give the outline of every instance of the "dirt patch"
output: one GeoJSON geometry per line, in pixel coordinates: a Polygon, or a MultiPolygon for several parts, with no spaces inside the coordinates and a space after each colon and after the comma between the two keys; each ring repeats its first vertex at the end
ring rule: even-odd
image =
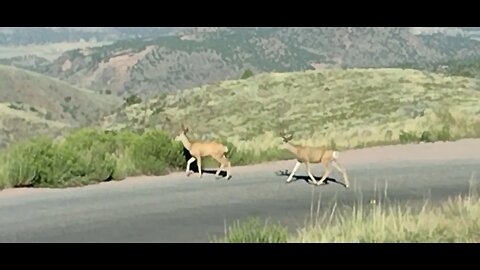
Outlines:
{"type": "Polygon", "coordinates": [[[129,78],[129,69],[136,64],[140,60],[157,47],[155,46],[147,46],[144,50],[137,53],[124,52],[121,54],[113,57],[108,60],[108,62],[101,62],[98,67],[95,71],[93,75],[89,77],[89,84],[91,84],[95,81],[99,81],[104,75],[104,73],[108,74],[109,70],[113,72],[112,76],[108,76],[110,88],[115,89],[120,89],[129,78]]]}

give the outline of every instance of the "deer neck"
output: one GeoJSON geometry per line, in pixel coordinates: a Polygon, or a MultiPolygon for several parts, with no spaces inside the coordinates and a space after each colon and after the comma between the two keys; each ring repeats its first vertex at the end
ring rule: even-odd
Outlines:
{"type": "Polygon", "coordinates": [[[296,146],[290,143],[286,143],[285,146],[286,149],[292,153],[296,155],[298,151],[296,146]]]}
{"type": "Polygon", "coordinates": [[[186,149],[190,151],[191,149],[191,143],[187,137],[185,136],[187,135],[181,135],[181,137],[180,138],[183,145],[186,149]]]}

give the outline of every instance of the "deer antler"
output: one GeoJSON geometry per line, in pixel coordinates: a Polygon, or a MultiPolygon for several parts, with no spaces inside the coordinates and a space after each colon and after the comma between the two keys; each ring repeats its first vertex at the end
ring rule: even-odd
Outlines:
{"type": "Polygon", "coordinates": [[[189,129],[187,126],[186,128],[183,122],[181,125],[181,127],[183,132],[186,133],[190,130],[189,129]]]}
{"type": "Polygon", "coordinates": [[[293,137],[293,133],[292,133],[288,136],[285,135],[287,134],[285,128],[284,130],[280,132],[280,136],[281,136],[284,142],[286,142],[290,141],[293,137]]]}

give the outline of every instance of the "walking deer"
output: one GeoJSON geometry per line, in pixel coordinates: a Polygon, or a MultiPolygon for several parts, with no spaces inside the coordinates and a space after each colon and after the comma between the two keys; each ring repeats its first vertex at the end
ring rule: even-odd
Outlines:
{"type": "Polygon", "coordinates": [[[231,167],[231,162],[227,159],[225,155],[229,149],[224,145],[220,143],[211,141],[193,141],[187,138],[186,133],[190,130],[182,124],[182,130],[179,135],[174,140],[182,142],[183,146],[189,151],[192,156],[187,162],[186,173],[188,177],[192,172],[190,170],[190,166],[196,159],[198,165],[199,175],[198,175],[200,179],[202,176],[202,172],[201,161],[202,157],[210,156],[221,164],[215,175],[218,180],[221,170],[227,165],[227,173],[225,177],[228,181],[231,177],[230,173],[231,167]]]}
{"type": "Polygon", "coordinates": [[[291,182],[294,174],[302,163],[306,166],[308,174],[312,182],[317,185],[321,185],[330,174],[330,170],[329,165],[331,164],[343,175],[345,187],[348,189],[349,183],[345,168],[344,170],[338,162],[339,152],[337,151],[321,147],[313,146],[307,146],[291,144],[290,142],[293,137],[293,133],[286,137],[285,131],[279,133],[283,140],[279,148],[285,149],[289,151],[295,155],[297,161],[292,171],[287,180],[287,184],[291,182]],[[310,163],[321,163],[324,168],[324,173],[322,178],[317,182],[313,176],[310,169],[310,163]]]}

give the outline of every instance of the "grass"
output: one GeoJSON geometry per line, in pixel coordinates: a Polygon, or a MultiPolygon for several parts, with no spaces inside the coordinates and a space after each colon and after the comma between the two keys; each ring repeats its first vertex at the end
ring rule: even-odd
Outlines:
{"type": "Polygon", "coordinates": [[[214,237],[213,242],[243,243],[283,243],[287,241],[288,233],[287,229],[283,226],[281,224],[269,222],[268,219],[263,225],[259,218],[255,217],[250,217],[244,222],[237,221],[226,229],[226,238],[218,238],[214,237]]]}
{"type": "Polygon", "coordinates": [[[337,215],[332,223],[321,219],[317,224],[301,229],[297,235],[291,237],[289,241],[305,243],[312,242],[366,243],[393,243],[438,242],[442,243],[449,242],[480,242],[480,215],[479,198],[463,197],[449,198],[439,206],[430,206],[426,203],[422,208],[418,209],[413,207],[396,205],[388,207],[374,206],[368,211],[360,207],[354,207],[351,211],[337,215]]]}
{"type": "Polygon", "coordinates": [[[283,128],[295,132],[294,143],[334,146],[339,150],[387,144],[394,144],[427,141],[452,140],[463,138],[480,137],[480,111],[477,105],[480,101],[480,92],[476,82],[469,78],[404,69],[349,69],[345,70],[320,70],[303,72],[260,74],[241,80],[226,81],[186,90],[171,94],[163,94],[144,103],[129,106],[105,119],[105,127],[116,129],[133,128],[145,124],[170,132],[175,132],[183,121],[192,129],[192,137],[204,139],[228,138],[239,150],[259,153],[274,148],[280,141],[278,131],[283,128]]]}
{"type": "Polygon", "coordinates": [[[367,207],[362,203],[355,203],[352,208],[347,207],[341,210],[336,209],[336,202],[320,217],[317,209],[317,217],[313,218],[313,211],[311,220],[305,227],[300,229],[294,234],[286,235],[286,227],[279,224],[273,226],[262,225],[258,219],[250,218],[243,222],[238,221],[226,231],[223,238],[215,239],[216,242],[239,243],[356,243],[454,243],[459,242],[463,243],[480,242],[480,197],[474,194],[463,196],[450,197],[445,201],[438,204],[430,204],[427,199],[422,206],[408,204],[404,205],[389,203],[372,204],[367,207]]]}

